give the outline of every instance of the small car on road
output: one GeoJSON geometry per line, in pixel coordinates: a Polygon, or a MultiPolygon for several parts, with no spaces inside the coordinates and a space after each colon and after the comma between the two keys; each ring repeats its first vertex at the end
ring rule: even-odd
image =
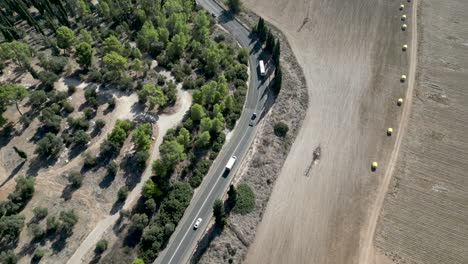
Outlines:
{"type": "Polygon", "coordinates": [[[198,218],[195,223],[194,225],[194,229],[198,229],[198,228],[200,225],[203,219],[202,218],[198,218]]]}
{"type": "Polygon", "coordinates": [[[251,117],[251,119],[249,125],[249,126],[253,126],[255,124],[255,120],[257,116],[257,113],[253,113],[251,117]]]}

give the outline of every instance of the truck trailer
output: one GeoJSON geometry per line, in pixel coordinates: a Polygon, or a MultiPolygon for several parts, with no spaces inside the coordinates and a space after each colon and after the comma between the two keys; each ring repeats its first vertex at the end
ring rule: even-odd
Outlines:
{"type": "Polygon", "coordinates": [[[233,167],[237,159],[237,157],[236,156],[232,156],[227,163],[225,169],[225,171],[229,172],[233,167]]]}

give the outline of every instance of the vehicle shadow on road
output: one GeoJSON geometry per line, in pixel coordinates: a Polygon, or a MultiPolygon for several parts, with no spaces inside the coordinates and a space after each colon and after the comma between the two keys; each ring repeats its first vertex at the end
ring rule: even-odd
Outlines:
{"type": "Polygon", "coordinates": [[[210,246],[212,241],[222,233],[223,229],[214,223],[206,232],[204,236],[200,239],[198,243],[195,251],[190,261],[191,264],[195,264],[199,262],[201,258],[210,246]]]}

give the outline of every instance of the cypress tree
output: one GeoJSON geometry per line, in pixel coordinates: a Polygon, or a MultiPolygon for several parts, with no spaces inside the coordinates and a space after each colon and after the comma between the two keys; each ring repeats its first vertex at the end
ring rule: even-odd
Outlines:
{"type": "Polygon", "coordinates": [[[277,39],[273,49],[273,55],[272,53],[273,59],[273,60],[277,66],[279,66],[280,56],[280,43],[279,39],[277,39]]]}
{"type": "Polygon", "coordinates": [[[281,69],[278,64],[278,66],[275,70],[275,75],[273,87],[273,90],[276,95],[278,95],[281,89],[282,83],[282,73],[281,69]]]}
{"type": "Polygon", "coordinates": [[[271,53],[272,53],[275,43],[275,39],[273,34],[272,34],[270,30],[268,30],[267,35],[266,46],[266,50],[271,53]]]}

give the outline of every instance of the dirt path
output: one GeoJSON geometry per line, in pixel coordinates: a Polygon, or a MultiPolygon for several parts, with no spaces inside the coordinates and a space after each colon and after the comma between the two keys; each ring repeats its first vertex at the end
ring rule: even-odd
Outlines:
{"type": "Polygon", "coordinates": [[[393,149],[389,163],[384,175],[382,182],[379,187],[375,201],[368,218],[368,226],[361,241],[362,246],[360,252],[359,259],[359,263],[365,264],[372,263],[376,260],[370,262],[373,258],[373,244],[374,236],[379,217],[383,204],[386,195],[395,169],[402,140],[405,134],[408,121],[410,117],[416,73],[417,63],[417,51],[418,45],[417,26],[418,18],[417,20],[418,0],[414,0],[412,5],[411,24],[411,41],[409,69],[408,89],[407,90],[401,118],[399,126],[399,131],[396,138],[395,146],[393,149]]]}
{"type": "MultiPolygon", "coordinates": [[[[167,130],[177,125],[182,119],[185,114],[189,109],[192,101],[191,96],[189,92],[178,89],[178,98],[176,107],[177,111],[170,115],[161,115],[157,123],[158,127],[158,134],[150,156],[151,161],[159,157],[159,147],[167,130]]],[[[103,218],[88,235],[76,250],[71,258],[66,262],[69,264],[80,264],[87,253],[99,240],[106,231],[107,230],[114,225],[120,216],[120,212],[112,215],[108,215],[103,218]]],[[[148,165],[140,181],[128,196],[122,209],[130,209],[141,195],[141,190],[144,183],[151,175],[151,170],[152,166],[148,165]]]]}

